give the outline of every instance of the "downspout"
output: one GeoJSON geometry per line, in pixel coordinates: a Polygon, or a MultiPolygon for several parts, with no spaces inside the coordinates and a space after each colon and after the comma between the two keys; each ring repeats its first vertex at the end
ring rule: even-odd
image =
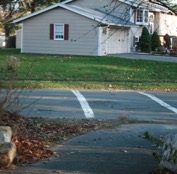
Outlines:
{"type": "Polygon", "coordinates": [[[24,36],[23,31],[23,24],[22,22],[21,35],[21,53],[23,53],[23,40],[24,36]]]}
{"type": "Polygon", "coordinates": [[[102,27],[98,27],[98,56],[101,56],[102,55],[101,50],[101,39],[102,27]]]}

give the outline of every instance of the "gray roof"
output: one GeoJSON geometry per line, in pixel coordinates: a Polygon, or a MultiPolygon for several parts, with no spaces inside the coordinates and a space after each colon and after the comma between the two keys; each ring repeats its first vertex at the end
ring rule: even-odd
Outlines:
{"type": "Polygon", "coordinates": [[[114,26],[126,26],[124,27],[136,26],[136,25],[128,21],[112,15],[108,14],[107,13],[97,9],[92,9],[80,7],[72,5],[68,5],[64,3],[58,3],[44,9],[37,11],[28,15],[17,19],[12,22],[17,23],[18,23],[28,19],[46,12],[47,11],[51,10],[58,7],[63,8],[70,11],[78,14],[96,21],[101,24],[109,25],[114,26]]]}
{"type": "Polygon", "coordinates": [[[162,5],[156,3],[155,4],[156,0],[151,0],[155,3],[153,3],[148,0],[119,0],[119,1],[130,5],[136,7],[141,8],[145,8],[153,11],[166,12],[166,13],[171,12],[170,10],[162,5]]]}
{"type": "Polygon", "coordinates": [[[93,16],[93,18],[98,19],[99,19],[100,23],[107,24],[107,25],[120,26],[136,26],[135,24],[131,22],[116,16],[112,15],[109,13],[103,11],[99,9],[93,9],[82,7],[80,7],[71,5],[69,6],[79,12],[87,14],[89,16],[93,16]]]}

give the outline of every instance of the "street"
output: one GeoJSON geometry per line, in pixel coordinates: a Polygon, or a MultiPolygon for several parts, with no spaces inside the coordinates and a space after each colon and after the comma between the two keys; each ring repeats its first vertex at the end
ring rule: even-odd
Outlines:
{"type": "Polygon", "coordinates": [[[156,137],[164,137],[169,134],[175,134],[177,130],[176,124],[177,122],[177,92],[158,92],[132,91],[80,90],[39,89],[41,90],[30,90],[17,91],[16,93],[20,102],[19,106],[27,108],[20,112],[21,115],[41,117],[48,117],[52,118],[61,117],[71,118],[122,119],[127,119],[121,125],[113,129],[98,130],[94,130],[86,134],[73,138],[62,143],[56,144],[53,150],[57,155],[43,161],[29,165],[19,166],[13,171],[8,171],[3,173],[25,174],[24,173],[42,174],[46,173],[50,174],[54,173],[71,174],[92,174],[96,173],[105,174],[142,174],[149,174],[158,169],[159,164],[152,154],[157,148],[154,144],[148,141],[144,137],[144,133],[148,131],[152,135],[156,137]]]}
{"type": "Polygon", "coordinates": [[[42,89],[38,90],[31,90],[33,91],[23,90],[18,94],[19,91],[16,92],[19,98],[19,107],[27,107],[19,112],[22,116],[45,117],[49,117],[54,118],[58,117],[73,118],[85,118],[108,119],[118,119],[122,117],[125,117],[130,120],[153,121],[161,121],[159,122],[168,121],[177,121],[177,92],[153,92],[131,91],[108,91],[104,90],[100,91],[96,90],[69,90],[47,89],[42,89]]]}
{"type": "Polygon", "coordinates": [[[154,55],[146,53],[142,53],[136,52],[138,53],[130,53],[114,54],[109,56],[115,57],[119,57],[129,59],[135,59],[148,60],[157,61],[166,62],[177,63],[177,58],[176,56],[162,55],[154,55]]]}

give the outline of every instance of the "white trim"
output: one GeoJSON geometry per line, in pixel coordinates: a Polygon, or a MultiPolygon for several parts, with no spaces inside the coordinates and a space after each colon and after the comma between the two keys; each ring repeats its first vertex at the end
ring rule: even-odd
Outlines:
{"type": "Polygon", "coordinates": [[[64,0],[66,1],[60,3],[64,4],[74,1],[72,0],[64,0]]]}

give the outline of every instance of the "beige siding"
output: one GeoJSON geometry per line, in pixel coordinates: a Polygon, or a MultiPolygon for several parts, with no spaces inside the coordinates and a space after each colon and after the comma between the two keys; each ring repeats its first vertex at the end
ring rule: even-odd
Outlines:
{"type": "Polygon", "coordinates": [[[21,48],[21,29],[20,29],[16,31],[16,48],[21,48]]]}
{"type": "Polygon", "coordinates": [[[160,22],[159,24],[160,17],[160,13],[158,12],[154,12],[153,11],[155,20],[154,25],[154,30],[158,32],[159,34],[160,22]]]}
{"type": "Polygon", "coordinates": [[[66,10],[58,8],[47,12],[27,20],[23,24],[23,52],[30,53],[42,53],[57,54],[80,55],[98,55],[98,41],[97,22],[94,21],[76,14],[66,10]],[[60,40],[49,40],[49,28],[50,24],[55,24],[53,23],[58,23],[69,24],[69,40],[62,41],[60,40]]]}
{"type": "Polygon", "coordinates": [[[177,36],[177,16],[163,13],[160,13],[160,17],[158,22],[159,26],[159,35],[163,35],[168,34],[172,36],[177,36]]]}

